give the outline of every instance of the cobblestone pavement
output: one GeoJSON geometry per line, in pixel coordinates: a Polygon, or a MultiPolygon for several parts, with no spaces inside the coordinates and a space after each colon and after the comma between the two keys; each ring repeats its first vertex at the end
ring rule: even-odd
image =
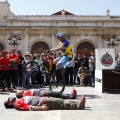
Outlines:
{"type": "Polygon", "coordinates": [[[95,90],[95,88],[89,87],[67,86],[64,92],[65,93],[70,93],[74,87],[78,92],[78,93],[77,99],[79,99],[80,95],[84,94],[86,97],[86,105],[84,110],[58,110],[40,111],[18,111],[14,109],[5,109],[3,103],[3,102],[7,97],[11,96],[15,96],[15,92],[17,91],[7,92],[2,92],[0,89],[0,120],[39,120],[37,119],[44,120],[82,120],[119,120],[120,118],[120,94],[101,93],[95,90]]]}

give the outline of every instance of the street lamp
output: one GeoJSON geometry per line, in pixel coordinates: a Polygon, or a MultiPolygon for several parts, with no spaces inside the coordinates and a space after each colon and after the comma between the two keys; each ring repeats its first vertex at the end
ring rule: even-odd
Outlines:
{"type": "Polygon", "coordinates": [[[115,47],[113,46],[118,46],[119,44],[120,39],[118,37],[116,40],[114,36],[113,35],[110,39],[106,39],[106,42],[109,47],[109,49],[111,45],[113,49],[115,47]]]}
{"type": "Polygon", "coordinates": [[[10,37],[6,40],[8,40],[8,44],[11,45],[13,45],[15,49],[15,46],[19,45],[20,45],[21,39],[22,38],[15,36],[17,35],[13,35],[13,37],[10,37]]]}

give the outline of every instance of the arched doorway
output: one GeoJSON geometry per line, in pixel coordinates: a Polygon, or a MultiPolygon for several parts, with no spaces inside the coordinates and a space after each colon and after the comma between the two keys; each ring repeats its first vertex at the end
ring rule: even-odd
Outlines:
{"type": "Polygon", "coordinates": [[[4,47],[2,43],[0,43],[0,53],[3,49],[4,51],[4,47]]]}
{"type": "Polygon", "coordinates": [[[31,53],[36,53],[34,52],[40,53],[45,52],[45,51],[50,49],[48,45],[49,44],[44,43],[46,42],[39,41],[39,42],[34,43],[31,48],[31,53]]]}
{"type": "Polygon", "coordinates": [[[76,49],[76,53],[79,54],[84,54],[88,56],[90,55],[90,51],[95,50],[95,49],[94,45],[90,42],[86,41],[88,42],[83,42],[78,45],[76,49]]]}

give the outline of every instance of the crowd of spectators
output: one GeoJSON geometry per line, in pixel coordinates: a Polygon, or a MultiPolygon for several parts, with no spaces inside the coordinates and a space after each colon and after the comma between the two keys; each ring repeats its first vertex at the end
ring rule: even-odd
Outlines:
{"type": "Polygon", "coordinates": [[[117,55],[116,53],[115,60],[115,69],[116,69],[120,70],[120,53],[118,53],[117,55]]]}
{"type": "MultiPolygon", "coordinates": [[[[25,70],[25,64],[31,60],[37,61],[36,62],[39,64],[43,63],[44,61],[46,62],[46,66],[49,72],[50,76],[54,79],[58,79],[58,76],[55,69],[52,69],[56,67],[55,66],[53,63],[54,59],[58,58],[56,57],[62,57],[61,52],[55,53],[49,53],[51,52],[43,53],[40,54],[38,53],[31,54],[30,52],[26,52],[26,53],[23,57],[21,51],[14,48],[12,48],[10,52],[3,50],[0,54],[0,87],[1,87],[3,91],[16,89],[17,87],[21,87],[22,89],[26,89],[26,87],[31,88],[33,84],[34,85],[41,85],[39,86],[49,85],[50,81],[49,77],[46,74],[44,67],[40,67],[40,71],[38,75],[34,76],[28,76],[30,75],[26,74],[30,72],[30,69],[25,70]]],[[[90,86],[94,87],[95,85],[95,52],[93,51],[91,51],[91,56],[88,56],[80,54],[74,54],[73,59],[72,59],[69,61],[68,62],[61,71],[62,71],[62,75],[61,78],[65,80],[66,86],[71,86],[76,84],[82,86],[90,86]]]]}
{"type": "MultiPolygon", "coordinates": [[[[38,53],[31,54],[30,52],[26,52],[26,53],[23,57],[21,51],[14,48],[12,48],[10,52],[3,50],[0,54],[0,87],[1,87],[3,91],[16,89],[18,87],[22,87],[22,89],[25,89],[27,84],[27,87],[31,88],[32,85],[36,85],[37,84],[41,86],[48,85],[49,85],[50,81],[49,77],[47,76],[46,75],[44,67],[40,67],[40,71],[38,75],[34,76],[30,76],[26,74],[30,72],[30,69],[25,70],[25,64],[31,60],[32,60],[36,61],[39,65],[40,64],[45,61],[46,61],[46,65],[49,72],[49,73],[53,79],[58,79],[58,76],[54,68],[55,68],[55,66],[52,61],[58,57],[62,57],[61,52],[55,53],[49,53],[51,52],[43,53],[40,54],[38,53]]],[[[91,52],[91,56],[87,57],[86,55],[78,55],[74,54],[73,59],[68,62],[61,71],[62,71],[62,75],[61,78],[65,80],[66,85],[70,85],[71,86],[77,84],[81,86],[85,86],[89,85],[90,86],[94,86],[95,84],[94,75],[95,77],[95,61],[94,52],[91,52]]]]}

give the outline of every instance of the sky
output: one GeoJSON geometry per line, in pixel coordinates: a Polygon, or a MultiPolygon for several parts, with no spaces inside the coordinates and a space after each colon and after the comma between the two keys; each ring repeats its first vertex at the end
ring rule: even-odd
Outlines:
{"type": "MultiPolygon", "coordinates": [[[[109,9],[110,11],[110,15],[120,15],[120,0],[8,0],[8,1],[10,4],[10,8],[12,12],[16,15],[50,15],[57,12],[62,10],[63,9],[67,11],[76,15],[106,15],[106,10],[109,9]]],[[[5,0],[0,0],[0,1],[4,1],[5,0]]]]}

